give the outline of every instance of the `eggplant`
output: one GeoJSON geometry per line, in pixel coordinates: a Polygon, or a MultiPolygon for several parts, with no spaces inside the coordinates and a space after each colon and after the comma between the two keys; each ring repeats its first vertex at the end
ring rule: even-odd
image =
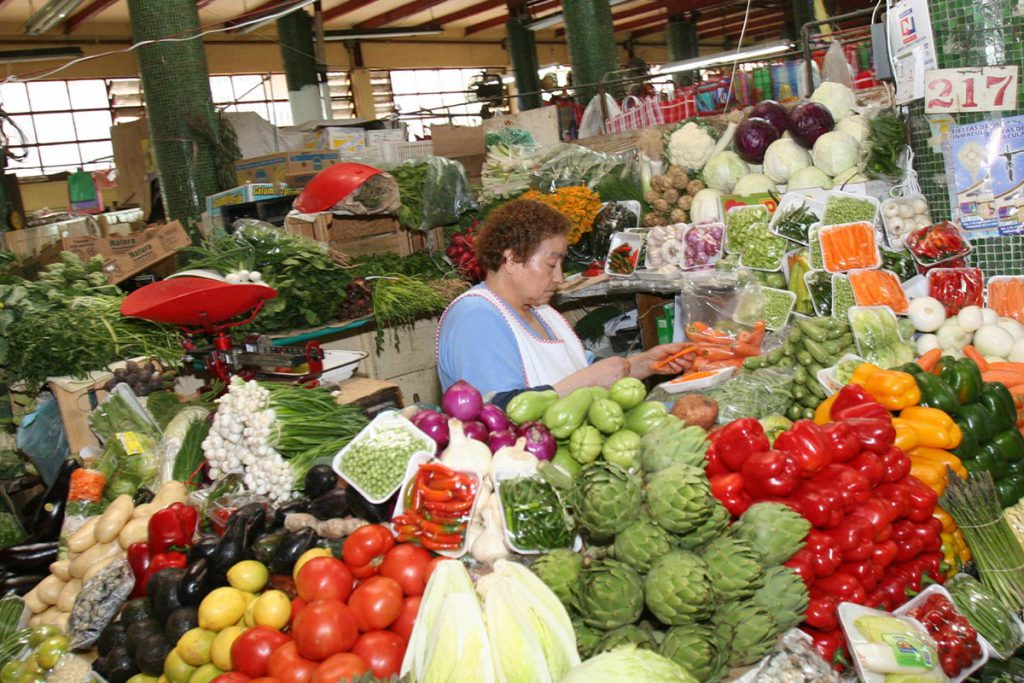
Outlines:
{"type": "Polygon", "coordinates": [[[190,565],[201,559],[209,560],[215,552],[220,541],[220,537],[207,537],[197,542],[190,547],[187,554],[187,560],[190,565]]]}
{"type": "Polygon", "coordinates": [[[0,594],[5,594],[8,592],[13,592],[18,595],[22,596],[29,592],[32,588],[45,578],[48,574],[23,574],[19,573],[5,572],[0,577],[0,594]]]}
{"type": "Polygon", "coordinates": [[[9,495],[13,495],[40,485],[45,486],[42,479],[38,476],[34,475],[26,475],[4,482],[3,485],[4,491],[9,495]]]}
{"type": "Polygon", "coordinates": [[[392,497],[382,503],[371,503],[351,486],[345,490],[347,503],[351,515],[365,520],[372,523],[384,523],[390,519],[400,492],[396,492],[392,497]]]}
{"type": "Polygon", "coordinates": [[[267,533],[258,538],[251,548],[251,553],[253,558],[265,565],[270,563],[278,549],[289,533],[287,530],[281,530],[267,533]]]}
{"type": "Polygon", "coordinates": [[[136,506],[151,503],[155,498],[155,493],[151,490],[144,487],[140,487],[133,498],[133,504],[136,506]]]}
{"type": "Polygon", "coordinates": [[[313,500],[309,507],[309,512],[319,520],[323,520],[346,517],[350,515],[350,507],[347,496],[346,490],[339,489],[335,489],[313,500]]]}
{"type": "Polygon", "coordinates": [[[285,519],[288,514],[297,513],[304,513],[309,511],[310,507],[310,501],[306,499],[299,499],[281,506],[276,509],[271,527],[273,529],[279,529],[284,526],[285,519]]]}
{"type": "Polygon", "coordinates": [[[58,541],[47,541],[22,544],[0,549],[0,568],[25,572],[45,567],[57,559],[58,549],[58,541]]]}
{"type": "Polygon", "coordinates": [[[183,606],[198,606],[209,590],[210,568],[208,559],[200,558],[187,567],[178,585],[178,597],[183,606]]]}
{"type": "Polygon", "coordinates": [[[291,574],[296,562],[303,553],[314,546],[317,536],[312,528],[304,528],[288,534],[275,553],[269,567],[272,574],[291,574]]]}
{"type": "Polygon", "coordinates": [[[32,538],[38,541],[52,540],[57,539],[64,519],[66,504],[71,482],[71,474],[82,466],[76,460],[68,459],[61,466],[53,483],[47,490],[42,499],[40,507],[36,511],[31,527],[33,531],[32,538]]]}
{"type": "Polygon", "coordinates": [[[319,464],[310,468],[304,479],[304,489],[305,495],[311,499],[315,499],[335,489],[340,479],[331,466],[323,464],[319,464]]]}

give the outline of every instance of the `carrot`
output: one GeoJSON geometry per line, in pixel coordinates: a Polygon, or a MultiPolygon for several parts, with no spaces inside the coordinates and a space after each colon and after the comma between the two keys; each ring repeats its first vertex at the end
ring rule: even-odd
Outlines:
{"type": "Polygon", "coordinates": [[[875,233],[873,227],[865,223],[853,223],[848,225],[832,226],[821,230],[822,255],[826,270],[834,272],[863,268],[876,268],[879,264],[875,233]]]}
{"type": "Polygon", "coordinates": [[[982,377],[985,382],[996,382],[1001,383],[1010,388],[1012,388],[1020,385],[1024,385],[1024,374],[1020,373],[1009,373],[1002,371],[995,371],[991,370],[982,374],[982,377]]]}
{"type": "Polygon", "coordinates": [[[659,369],[696,351],[698,347],[696,344],[689,344],[683,346],[679,351],[653,365],[653,369],[659,369]]]}
{"type": "Polygon", "coordinates": [[[875,270],[853,270],[848,275],[849,279],[857,304],[864,306],[887,305],[898,314],[906,313],[909,303],[897,276],[889,271],[875,270]]]}
{"type": "Polygon", "coordinates": [[[695,372],[683,375],[672,380],[668,383],[676,384],[711,376],[715,374],[714,372],[709,370],[710,371],[705,371],[695,372]]]}
{"type": "Polygon", "coordinates": [[[735,358],[736,354],[728,348],[716,345],[699,345],[697,351],[697,357],[712,361],[717,360],[730,360],[735,358]]]}
{"type": "Polygon", "coordinates": [[[977,350],[972,344],[967,344],[962,350],[964,355],[969,359],[975,362],[979,368],[979,369],[983,373],[990,369],[990,364],[988,362],[977,350]]]}
{"type": "Polygon", "coordinates": [[[988,284],[988,305],[1000,315],[1014,318],[1019,321],[1024,320],[1024,281],[1018,277],[1012,277],[1005,279],[994,280],[988,284]]]}
{"type": "Polygon", "coordinates": [[[1024,373],[1024,363],[1016,362],[996,362],[988,364],[988,369],[1000,371],[1024,373]]]}
{"type": "Polygon", "coordinates": [[[919,357],[915,362],[920,368],[926,372],[930,372],[935,366],[942,355],[942,349],[938,348],[935,348],[919,357]]]}

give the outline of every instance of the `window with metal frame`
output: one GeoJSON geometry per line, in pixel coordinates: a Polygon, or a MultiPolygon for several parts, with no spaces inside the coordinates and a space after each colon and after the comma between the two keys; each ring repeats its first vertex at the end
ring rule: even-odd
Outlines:
{"type": "Polygon", "coordinates": [[[417,137],[424,137],[432,124],[450,124],[468,126],[481,124],[480,110],[484,103],[478,101],[470,93],[472,82],[482,73],[480,68],[468,69],[422,69],[389,71],[395,112],[407,125],[410,132],[417,137]]]}

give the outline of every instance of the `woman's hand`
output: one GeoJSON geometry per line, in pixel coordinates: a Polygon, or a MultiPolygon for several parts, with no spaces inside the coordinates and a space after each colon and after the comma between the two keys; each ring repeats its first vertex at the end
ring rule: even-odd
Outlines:
{"type": "Polygon", "coordinates": [[[692,362],[684,357],[673,360],[662,367],[656,368],[654,366],[678,353],[684,346],[684,342],[678,342],[659,345],[633,356],[628,359],[631,365],[630,376],[639,379],[645,379],[653,374],[678,375],[688,370],[692,362]]]}
{"type": "Polygon", "coordinates": [[[584,368],[573,373],[554,385],[554,389],[563,397],[577,388],[596,386],[608,388],[616,381],[630,375],[630,361],[624,358],[613,356],[595,362],[584,368]]]}

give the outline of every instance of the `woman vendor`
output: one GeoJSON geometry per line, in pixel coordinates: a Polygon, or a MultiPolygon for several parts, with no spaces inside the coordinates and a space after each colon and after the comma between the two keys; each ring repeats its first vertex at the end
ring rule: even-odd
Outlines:
{"type": "Polygon", "coordinates": [[[567,251],[567,234],[570,226],[566,218],[553,209],[536,201],[516,200],[492,211],[476,240],[477,260],[487,271],[485,281],[467,291],[450,304],[440,320],[437,345],[439,375],[444,390],[462,378],[502,407],[511,397],[527,389],[555,389],[561,396],[586,385],[607,387],[624,376],[645,379],[655,373],[674,375],[686,370],[685,361],[677,360],[655,370],[655,364],[681,350],[682,344],[664,344],[626,358],[614,357],[593,361],[567,321],[547,303],[564,281],[562,263],[567,251]]]}

